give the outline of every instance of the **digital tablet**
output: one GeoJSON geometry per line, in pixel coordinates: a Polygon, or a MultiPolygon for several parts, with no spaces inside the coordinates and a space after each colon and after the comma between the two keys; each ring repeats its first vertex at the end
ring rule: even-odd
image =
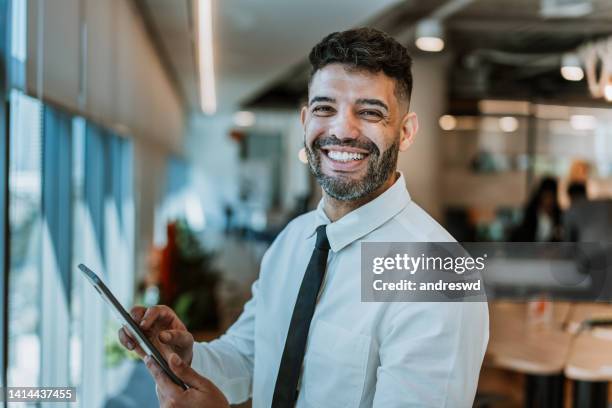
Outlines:
{"type": "Polygon", "coordinates": [[[83,264],[79,264],[78,267],[87,279],[110,307],[117,318],[123,326],[139,344],[146,354],[153,358],[172,381],[186,390],[188,388],[186,384],[172,372],[168,364],[160,352],[145,335],[140,329],[137,324],[122,306],[100,278],[91,270],[83,264]]]}

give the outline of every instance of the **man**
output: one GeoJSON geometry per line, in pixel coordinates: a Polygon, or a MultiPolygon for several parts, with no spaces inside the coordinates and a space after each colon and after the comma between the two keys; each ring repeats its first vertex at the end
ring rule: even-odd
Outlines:
{"type": "Polygon", "coordinates": [[[587,194],[587,189],[585,183],[581,182],[572,182],[567,189],[570,200],[570,207],[563,216],[564,235],[566,240],[576,242],[586,243],[609,242],[612,230],[612,200],[608,199],[603,199],[589,200],[587,194]]]}
{"type": "MultiPolygon", "coordinates": [[[[254,407],[471,407],[488,338],[488,317],[486,303],[361,302],[360,245],[362,241],[404,242],[453,241],[450,235],[410,199],[403,176],[396,171],[398,153],[408,150],[418,130],[417,116],[408,110],[412,87],[411,60],[406,49],[389,36],[374,29],[365,28],[330,34],[314,47],[309,57],[312,68],[308,104],[301,110],[309,167],[324,191],[317,209],[293,220],[277,238],[263,258],[259,279],[253,286],[253,295],[237,322],[219,340],[198,345],[171,310],[162,306],[132,309],[135,320],[164,346],[174,372],[195,388],[184,391],[170,382],[148,358],[148,366],[155,378],[162,406],[225,406],[252,398],[254,407]]],[[[123,331],[120,340],[131,349],[134,345],[123,331]]]]}
{"type": "Polygon", "coordinates": [[[612,285],[611,250],[610,237],[612,233],[612,199],[602,199],[588,200],[587,189],[585,182],[572,182],[568,187],[567,193],[570,199],[570,206],[563,216],[563,229],[565,241],[577,242],[577,253],[576,258],[579,271],[590,276],[590,298],[608,302],[612,300],[612,285]]]}

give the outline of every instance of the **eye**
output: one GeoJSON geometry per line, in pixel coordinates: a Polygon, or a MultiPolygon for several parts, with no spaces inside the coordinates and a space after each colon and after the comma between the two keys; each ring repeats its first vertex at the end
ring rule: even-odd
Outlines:
{"type": "Polygon", "coordinates": [[[369,119],[380,119],[384,118],[384,115],[380,112],[376,110],[362,110],[360,114],[365,117],[369,119]]]}
{"type": "Polygon", "coordinates": [[[312,112],[319,115],[320,116],[327,116],[333,113],[334,111],[333,107],[332,107],[328,105],[316,105],[312,110],[312,112]]]}

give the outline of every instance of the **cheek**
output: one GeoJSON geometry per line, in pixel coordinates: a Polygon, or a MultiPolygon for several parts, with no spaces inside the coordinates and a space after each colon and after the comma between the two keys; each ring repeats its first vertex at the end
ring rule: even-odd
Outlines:
{"type": "Polygon", "coordinates": [[[305,134],[304,136],[306,145],[311,147],[314,141],[319,137],[327,133],[327,128],[324,123],[320,120],[315,120],[313,119],[306,123],[305,130],[305,134]]]}
{"type": "Polygon", "coordinates": [[[387,134],[379,129],[375,129],[377,130],[364,134],[378,149],[380,156],[388,149],[392,146],[394,142],[396,137],[395,135],[387,134]]]}

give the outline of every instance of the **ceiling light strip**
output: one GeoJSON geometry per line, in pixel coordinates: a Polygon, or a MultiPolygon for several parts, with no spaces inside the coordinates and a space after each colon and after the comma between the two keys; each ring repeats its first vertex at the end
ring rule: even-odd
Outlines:
{"type": "Polygon", "coordinates": [[[202,111],[206,114],[214,114],[217,108],[215,82],[213,47],[212,12],[212,0],[196,0],[197,5],[198,37],[198,64],[200,84],[200,102],[202,111]]]}

